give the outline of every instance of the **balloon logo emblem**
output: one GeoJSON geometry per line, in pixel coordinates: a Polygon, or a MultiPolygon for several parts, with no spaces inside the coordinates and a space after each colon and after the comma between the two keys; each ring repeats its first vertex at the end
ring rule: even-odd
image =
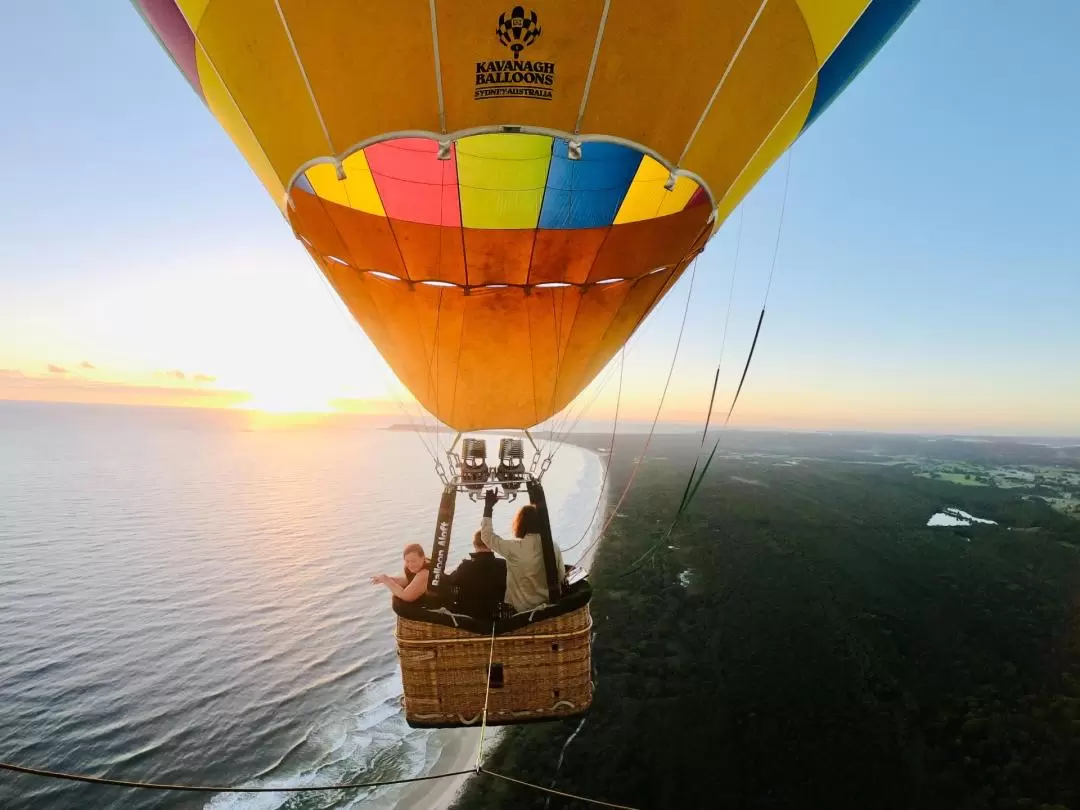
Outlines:
{"type": "Polygon", "coordinates": [[[512,10],[500,14],[496,34],[500,42],[512,51],[514,60],[518,60],[522,51],[528,46],[534,43],[541,33],[537,15],[535,11],[527,11],[521,6],[515,6],[512,10]]]}

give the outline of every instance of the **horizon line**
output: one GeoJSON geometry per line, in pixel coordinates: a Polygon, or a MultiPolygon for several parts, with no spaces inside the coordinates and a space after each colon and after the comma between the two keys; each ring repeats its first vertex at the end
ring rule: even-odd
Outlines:
{"type": "MultiPolygon", "coordinates": [[[[823,427],[819,428],[747,425],[743,426],[711,426],[705,435],[714,437],[725,432],[740,433],[769,433],[809,435],[830,435],[834,434],[969,440],[1013,440],[1027,442],[1042,440],[1054,440],[1080,443],[1080,434],[966,431],[945,430],[933,431],[900,428],[878,429],[847,427],[823,427]]],[[[152,403],[89,402],[64,400],[13,399],[0,395],[0,406],[14,404],[108,408],[126,408],[205,412],[243,413],[254,414],[271,413],[276,416],[317,417],[327,419],[358,418],[391,420],[387,426],[416,431],[455,433],[454,429],[444,425],[435,426],[428,424],[417,425],[399,421],[403,414],[388,412],[368,412],[343,410],[281,412],[267,412],[258,408],[239,405],[227,407],[208,405],[152,403]]],[[[701,431],[701,424],[680,420],[659,420],[654,435],[683,435],[701,431]]],[[[624,420],[614,431],[615,435],[645,435],[650,431],[621,429],[629,425],[645,426],[651,424],[651,419],[624,420]]],[[[560,435],[611,435],[611,430],[577,428],[560,435]]],[[[518,432],[521,428],[490,428],[467,433],[495,433],[518,432]]],[[[391,400],[373,398],[365,401],[391,404],[391,400]]],[[[545,433],[541,426],[532,426],[529,430],[545,433]]],[[[595,422],[611,421],[597,418],[595,422]]]]}

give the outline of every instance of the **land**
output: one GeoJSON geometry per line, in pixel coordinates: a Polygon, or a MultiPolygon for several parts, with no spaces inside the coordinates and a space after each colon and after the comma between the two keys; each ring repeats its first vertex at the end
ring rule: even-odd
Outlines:
{"type": "MultiPolygon", "coordinates": [[[[641,808],[1038,808],[1080,808],[1080,522],[1066,505],[1080,497],[1080,443],[813,434],[728,433],[692,503],[671,527],[701,444],[694,437],[656,436],[645,455],[642,436],[619,436],[610,462],[609,508],[637,468],[635,484],[614,519],[592,565],[596,695],[584,720],[508,728],[485,765],[505,774],[575,794],[641,808]],[[930,528],[928,518],[948,508],[991,522],[930,528]]],[[[584,806],[488,777],[471,778],[456,808],[555,808],[584,806]]],[[[594,450],[608,447],[609,436],[574,436],[573,441],[594,450]]]]}

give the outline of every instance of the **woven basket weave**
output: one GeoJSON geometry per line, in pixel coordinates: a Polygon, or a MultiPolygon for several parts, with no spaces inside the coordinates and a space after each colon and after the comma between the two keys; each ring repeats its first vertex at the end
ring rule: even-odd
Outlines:
{"type": "Polygon", "coordinates": [[[489,654],[492,662],[492,684],[488,701],[487,724],[492,725],[561,718],[584,714],[592,700],[590,640],[591,618],[587,605],[565,614],[538,621],[516,630],[495,636],[493,653],[490,636],[398,616],[396,633],[404,690],[406,721],[413,727],[477,725],[481,720],[489,678],[489,654]]]}

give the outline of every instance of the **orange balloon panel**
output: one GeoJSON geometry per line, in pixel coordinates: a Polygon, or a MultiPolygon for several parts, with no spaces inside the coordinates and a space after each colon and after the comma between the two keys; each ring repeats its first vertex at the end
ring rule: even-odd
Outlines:
{"type": "Polygon", "coordinates": [[[423,406],[459,432],[492,427],[529,428],[565,407],[611,359],[684,268],[685,263],[633,280],[603,285],[552,287],[487,287],[468,290],[390,279],[315,257],[353,315],[400,378],[423,406]]]}

